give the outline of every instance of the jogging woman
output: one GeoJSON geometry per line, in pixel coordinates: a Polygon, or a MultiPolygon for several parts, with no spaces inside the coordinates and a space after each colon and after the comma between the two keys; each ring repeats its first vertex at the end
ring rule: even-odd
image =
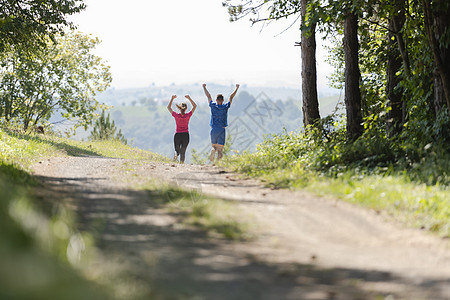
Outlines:
{"type": "Polygon", "coordinates": [[[196,109],[197,105],[191,98],[189,95],[184,96],[191,102],[192,108],[188,113],[186,113],[187,107],[187,103],[176,104],[177,108],[179,109],[180,113],[174,112],[172,109],[172,104],[174,100],[177,96],[173,95],[167,107],[169,111],[175,119],[176,123],[176,132],[174,136],[174,145],[175,149],[174,160],[178,160],[178,156],[180,156],[180,162],[184,164],[185,158],[185,154],[187,147],[189,143],[189,131],[188,126],[190,118],[196,109]]]}

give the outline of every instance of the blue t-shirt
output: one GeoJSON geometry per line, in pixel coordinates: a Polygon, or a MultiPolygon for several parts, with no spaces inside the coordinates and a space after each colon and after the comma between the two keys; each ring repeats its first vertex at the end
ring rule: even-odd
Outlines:
{"type": "Polygon", "coordinates": [[[210,100],[209,105],[211,109],[211,117],[210,126],[213,127],[218,127],[223,128],[228,126],[227,119],[227,114],[228,110],[230,107],[231,103],[229,102],[220,105],[210,100]]]}

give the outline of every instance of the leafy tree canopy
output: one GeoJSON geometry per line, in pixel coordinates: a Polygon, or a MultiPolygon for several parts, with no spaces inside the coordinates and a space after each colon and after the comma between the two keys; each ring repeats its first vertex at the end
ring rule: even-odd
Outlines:
{"type": "Polygon", "coordinates": [[[11,46],[0,57],[1,68],[0,73],[0,116],[6,122],[17,121],[23,124],[25,130],[31,125],[44,124],[53,116],[58,113],[64,118],[74,121],[74,128],[81,126],[87,128],[97,116],[96,111],[104,106],[95,99],[96,94],[106,89],[112,80],[109,68],[101,58],[89,53],[100,41],[96,38],[74,32],[70,32],[63,35],[56,35],[54,41],[49,38],[45,39],[46,47],[41,47],[25,50],[11,46]]]}
{"type": "Polygon", "coordinates": [[[82,0],[0,0],[0,52],[4,51],[6,45],[10,44],[15,45],[33,45],[35,43],[45,43],[45,36],[52,36],[57,33],[62,33],[68,26],[73,28],[73,24],[66,19],[69,15],[77,13],[85,9],[85,5],[82,0]]]}

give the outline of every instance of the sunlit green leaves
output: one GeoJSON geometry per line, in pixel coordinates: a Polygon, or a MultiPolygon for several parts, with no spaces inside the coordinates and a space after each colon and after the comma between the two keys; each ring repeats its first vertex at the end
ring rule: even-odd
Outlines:
{"type": "Polygon", "coordinates": [[[103,107],[95,98],[96,94],[106,89],[112,80],[109,68],[101,58],[91,54],[91,50],[99,43],[99,39],[79,33],[69,32],[64,35],[57,35],[53,42],[50,38],[46,38],[46,47],[41,47],[24,50],[20,48],[10,47],[8,52],[3,54],[2,62],[5,67],[1,69],[0,82],[0,115],[7,123],[15,119],[20,121],[25,129],[40,124],[44,124],[57,113],[66,119],[72,120],[75,128],[79,126],[87,127],[95,119],[97,110],[103,107]]]}
{"type": "Polygon", "coordinates": [[[45,42],[46,36],[51,36],[57,33],[62,33],[67,26],[74,27],[66,18],[70,15],[81,11],[86,7],[82,0],[0,0],[0,52],[3,52],[7,45],[22,45],[28,48],[36,46],[45,42]]]}

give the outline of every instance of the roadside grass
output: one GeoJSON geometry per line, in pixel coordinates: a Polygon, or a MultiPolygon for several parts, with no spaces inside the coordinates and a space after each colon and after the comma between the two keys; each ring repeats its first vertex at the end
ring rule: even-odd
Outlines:
{"type": "Polygon", "coordinates": [[[0,164],[2,173],[18,180],[24,180],[23,184],[31,179],[31,177],[27,178],[26,170],[29,170],[29,167],[43,157],[47,157],[63,155],[63,152],[59,149],[35,135],[27,135],[13,132],[9,130],[0,128],[0,164]],[[24,178],[18,178],[19,173],[24,178]]]}
{"type": "Polygon", "coordinates": [[[429,186],[422,184],[411,182],[400,176],[392,176],[370,175],[363,178],[348,175],[338,179],[320,180],[311,183],[307,190],[314,192],[327,191],[331,194],[351,203],[360,204],[366,207],[379,211],[385,211],[390,215],[408,225],[428,230],[434,232],[443,237],[450,237],[450,191],[446,188],[444,189],[439,186],[429,186]]]}
{"type": "Polygon", "coordinates": [[[450,191],[448,187],[449,175],[448,177],[450,155],[444,151],[431,151],[417,163],[411,163],[407,168],[405,162],[397,162],[383,161],[385,154],[386,149],[377,148],[378,154],[371,153],[366,146],[356,150],[349,148],[340,149],[341,144],[331,145],[330,148],[320,145],[300,134],[292,133],[285,133],[271,137],[259,146],[258,150],[254,153],[247,152],[227,157],[222,161],[222,165],[230,170],[260,179],[269,186],[277,188],[305,189],[315,194],[325,196],[333,196],[345,201],[360,205],[376,211],[387,213],[390,217],[400,221],[407,225],[428,230],[442,237],[450,237],[450,191]],[[369,159],[382,161],[367,166],[357,163],[351,163],[341,162],[343,155],[351,156],[353,151],[362,154],[367,151],[369,159]]]}
{"type": "Polygon", "coordinates": [[[133,299],[153,297],[152,291],[130,278],[129,273],[116,270],[108,275],[111,281],[106,284],[97,278],[93,278],[89,265],[92,261],[98,259],[93,236],[87,232],[81,232],[77,230],[73,213],[63,205],[48,207],[43,206],[34,190],[39,188],[39,183],[31,174],[31,166],[46,158],[66,156],[104,156],[142,160],[165,161],[164,157],[148,152],[126,146],[118,142],[110,141],[84,142],[74,141],[54,135],[27,134],[0,127],[0,299],[133,299]]]}
{"type": "Polygon", "coordinates": [[[0,129],[0,160],[3,162],[12,162],[19,165],[24,168],[28,168],[32,164],[43,158],[58,156],[101,156],[119,158],[127,158],[141,160],[168,161],[168,159],[160,155],[125,145],[116,140],[90,141],[87,142],[71,140],[54,134],[43,134],[14,132],[8,129],[0,129]]]}

